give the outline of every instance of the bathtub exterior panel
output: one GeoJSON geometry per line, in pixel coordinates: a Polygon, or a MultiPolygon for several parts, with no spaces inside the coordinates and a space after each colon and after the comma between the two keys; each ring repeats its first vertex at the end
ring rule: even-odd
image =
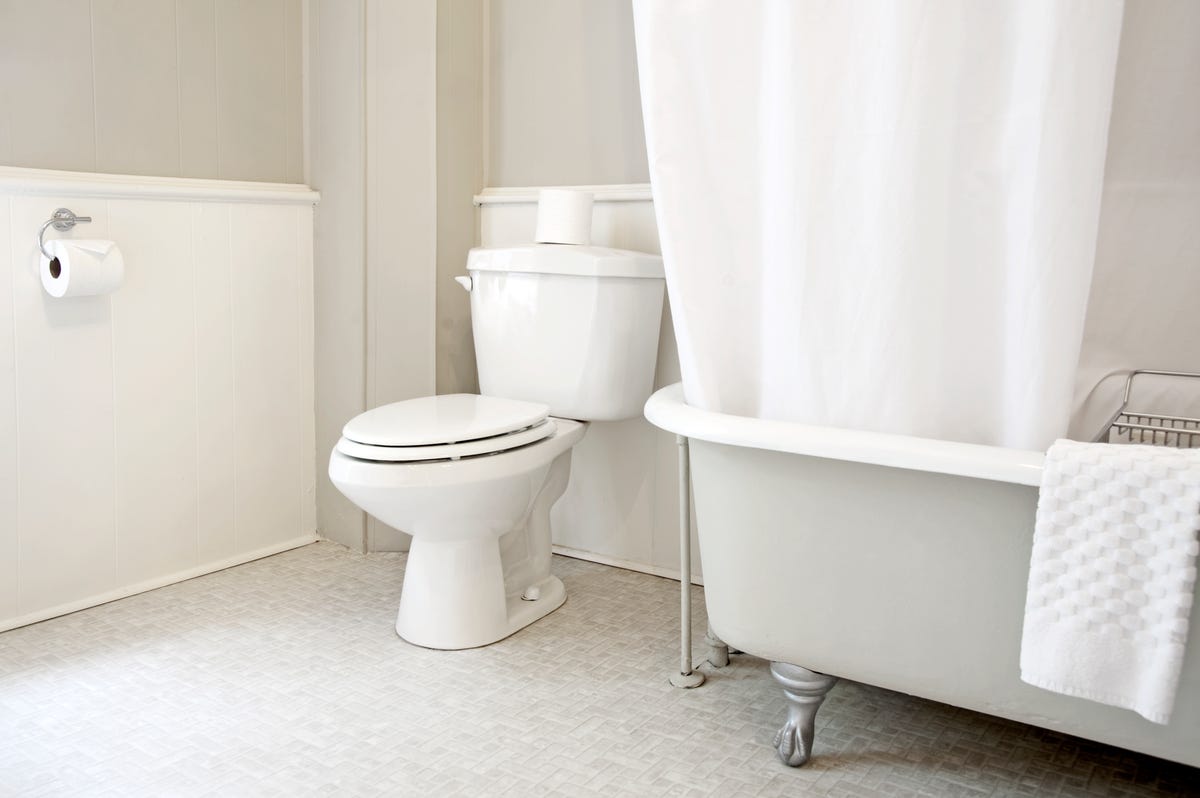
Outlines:
{"type": "Polygon", "coordinates": [[[709,617],[716,634],[735,648],[763,657],[1200,766],[1200,636],[1193,628],[1171,725],[1159,727],[1129,711],[1037,689],[1020,681],[1018,662],[1037,490],[1029,486],[691,440],[695,503],[709,617]]]}

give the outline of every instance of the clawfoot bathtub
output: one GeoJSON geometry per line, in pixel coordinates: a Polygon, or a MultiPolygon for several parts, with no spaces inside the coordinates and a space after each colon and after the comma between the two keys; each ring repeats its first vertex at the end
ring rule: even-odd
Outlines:
{"type": "Polygon", "coordinates": [[[760,420],[698,410],[683,403],[681,385],[660,389],[646,404],[646,417],[657,426],[689,438],[694,496],[708,614],[714,632],[730,646],[771,661],[771,670],[788,700],[788,718],[775,743],[787,764],[803,764],[810,754],[816,710],[838,676],[1056,730],[1200,767],[1200,618],[1194,617],[1171,724],[1160,727],[1129,711],[1044,691],[1019,681],[1018,656],[1042,453],[760,420]]]}

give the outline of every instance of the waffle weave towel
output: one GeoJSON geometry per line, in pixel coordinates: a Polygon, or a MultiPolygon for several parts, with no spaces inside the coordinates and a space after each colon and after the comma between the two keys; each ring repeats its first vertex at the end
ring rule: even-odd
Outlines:
{"type": "Polygon", "coordinates": [[[1058,440],[1047,453],[1038,503],[1020,659],[1021,679],[1041,688],[1133,710],[1160,725],[1169,721],[1187,639],[1189,613],[1193,602],[1200,523],[1200,450],[1133,445],[1092,444],[1058,440]]]}

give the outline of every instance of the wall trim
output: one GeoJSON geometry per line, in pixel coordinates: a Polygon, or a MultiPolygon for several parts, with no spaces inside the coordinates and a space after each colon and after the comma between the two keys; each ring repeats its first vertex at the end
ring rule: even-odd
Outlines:
{"type": "MultiPolygon", "coordinates": [[[[585,185],[575,186],[555,186],[555,188],[564,188],[592,192],[596,202],[613,202],[652,201],[651,187],[649,183],[634,184],[585,185]]],[[[542,187],[486,187],[472,199],[476,206],[499,204],[536,203],[542,187]]]]}
{"type": "MultiPolygon", "coordinates": [[[[617,568],[651,575],[676,581],[680,581],[680,570],[676,568],[666,568],[619,558],[612,557],[562,545],[554,544],[552,548],[553,553],[559,555],[617,568]]],[[[704,583],[702,576],[693,574],[690,584],[703,587],[704,583]]]]}
{"type": "Polygon", "coordinates": [[[276,183],[153,176],[127,175],[52,170],[6,166],[0,166],[0,194],[112,198],[121,199],[147,199],[274,204],[317,204],[321,195],[305,184],[276,183]]]}
{"type": "Polygon", "coordinates": [[[6,631],[104,604],[113,601],[177,583],[317,542],[319,538],[314,532],[290,540],[141,582],[12,618],[0,621],[0,632],[6,631]]]}

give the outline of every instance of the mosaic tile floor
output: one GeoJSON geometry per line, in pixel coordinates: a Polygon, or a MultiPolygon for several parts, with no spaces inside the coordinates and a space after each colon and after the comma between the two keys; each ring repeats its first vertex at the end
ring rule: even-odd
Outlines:
{"type": "Polygon", "coordinates": [[[1026,726],[845,681],[833,690],[819,717],[815,758],[805,769],[784,768],[769,743],[784,713],[781,697],[761,660],[740,656],[697,691],[676,691],[665,680],[675,661],[677,583],[564,558],[554,560],[570,596],[562,609],[498,645],[464,652],[434,652],[413,647],[395,637],[393,626],[404,564],[403,555],[358,555],[324,542],[226,571],[0,635],[0,796],[282,796],[327,795],[801,796],[1200,795],[1200,771],[1026,726]]]}

